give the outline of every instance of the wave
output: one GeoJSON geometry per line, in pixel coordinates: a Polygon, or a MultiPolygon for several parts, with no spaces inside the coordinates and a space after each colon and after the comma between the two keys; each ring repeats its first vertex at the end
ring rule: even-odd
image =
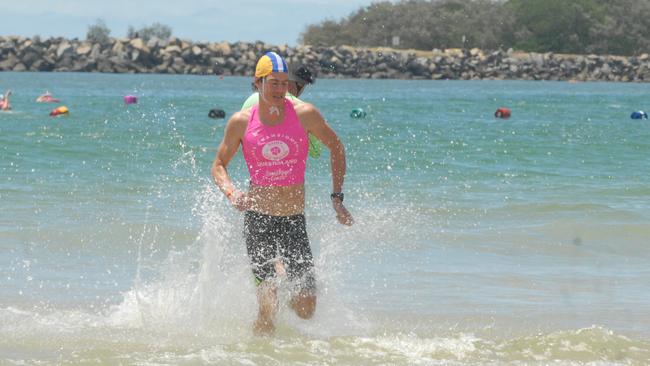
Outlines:
{"type": "Polygon", "coordinates": [[[391,365],[644,365],[650,358],[650,340],[625,336],[599,326],[506,337],[478,335],[470,332],[455,332],[448,329],[434,329],[418,333],[376,328],[363,335],[349,335],[333,334],[316,336],[285,325],[279,328],[274,337],[257,337],[252,335],[247,325],[233,318],[226,329],[204,326],[193,330],[187,327],[161,328],[154,326],[131,327],[115,323],[111,317],[79,311],[57,311],[45,314],[13,308],[0,308],[0,364],[40,364],[44,365],[97,363],[146,364],[239,364],[243,365],[284,364],[391,365]]]}

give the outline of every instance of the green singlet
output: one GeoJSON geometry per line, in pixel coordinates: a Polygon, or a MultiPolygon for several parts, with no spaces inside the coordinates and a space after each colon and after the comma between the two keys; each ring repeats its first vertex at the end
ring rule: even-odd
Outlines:
{"type": "MultiPolygon", "coordinates": [[[[319,158],[321,154],[321,148],[320,141],[316,137],[309,133],[309,155],[313,158],[319,158]]],[[[259,93],[255,92],[249,96],[243,104],[241,110],[250,108],[259,102],[259,93]]],[[[288,93],[285,97],[293,102],[304,103],[303,101],[296,97],[288,93]]]]}

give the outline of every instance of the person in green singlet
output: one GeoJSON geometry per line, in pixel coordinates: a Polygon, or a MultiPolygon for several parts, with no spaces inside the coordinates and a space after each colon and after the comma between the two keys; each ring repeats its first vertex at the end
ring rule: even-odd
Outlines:
{"type": "MultiPolygon", "coordinates": [[[[293,104],[304,103],[299,97],[308,85],[313,85],[315,82],[315,78],[312,72],[304,65],[289,65],[289,81],[287,99],[291,100],[293,104]]],[[[309,155],[313,158],[318,158],[321,154],[321,146],[319,140],[309,133],[309,155]]],[[[254,93],[250,95],[242,105],[241,110],[247,109],[259,103],[259,94],[254,82],[252,85],[254,93]]]]}

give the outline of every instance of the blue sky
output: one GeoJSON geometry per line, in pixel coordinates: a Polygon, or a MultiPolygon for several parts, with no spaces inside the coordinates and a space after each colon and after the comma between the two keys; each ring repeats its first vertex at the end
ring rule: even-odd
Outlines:
{"type": "Polygon", "coordinates": [[[171,26],[175,36],[196,41],[252,41],[259,40],[273,44],[284,44],[295,45],[299,36],[307,24],[317,23],[327,18],[339,20],[360,8],[371,4],[374,0],[275,0],[271,1],[251,0],[180,0],[176,1],[158,0],[0,0],[0,35],[19,35],[29,37],[36,35],[43,37],[58,36],[84,39],[89,25],[95,23],[98,18],[103,19],[111,30],[111,36],[124,37],[130,24],[137,29],[158,22],[171,26]]]}

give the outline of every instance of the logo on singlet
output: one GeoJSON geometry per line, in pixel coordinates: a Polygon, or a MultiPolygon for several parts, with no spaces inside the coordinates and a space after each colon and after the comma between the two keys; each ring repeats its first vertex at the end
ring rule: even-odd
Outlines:
{"type": "Polygon", "coordinates": [[[289,154],[290,150],[288,145],[282,141],[276,140],[265,144],[262,150],[262,154],[266,159],[274,161],[280,160],[284,158],[289,154]]]}

